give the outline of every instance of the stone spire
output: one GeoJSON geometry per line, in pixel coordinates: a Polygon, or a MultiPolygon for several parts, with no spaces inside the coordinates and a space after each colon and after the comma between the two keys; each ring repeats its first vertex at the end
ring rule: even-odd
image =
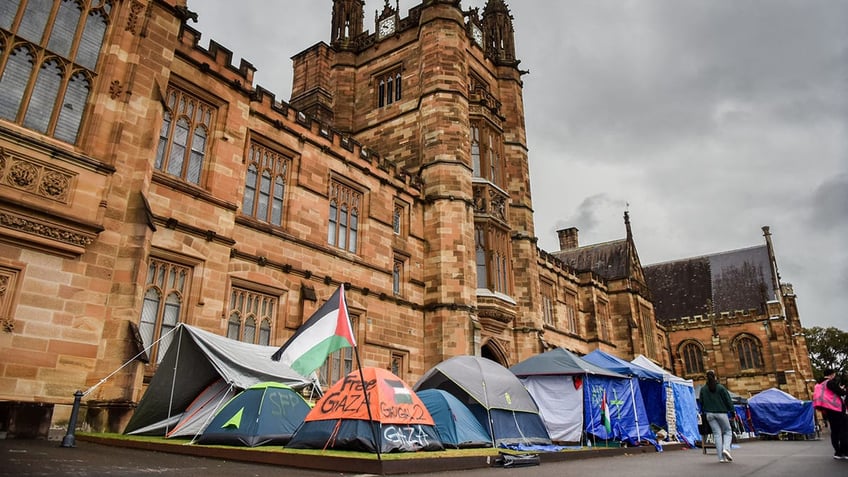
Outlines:
{"type": "Polygon", "coordinates": [[[364,0],[333,0],[333,7],[332,20],[331,45],[342,47],[350,45],[354,39],[363,32],[364,16],[364,0]]]}
{"type": "Polygon", "coordinates": [[[513,18],[507,6],[503,0],[489,0],[484,8],[482,21],[483,25],[485,47],[486,55],[497,63],[510,65],[517,64],[515,59],[513,18]]]}

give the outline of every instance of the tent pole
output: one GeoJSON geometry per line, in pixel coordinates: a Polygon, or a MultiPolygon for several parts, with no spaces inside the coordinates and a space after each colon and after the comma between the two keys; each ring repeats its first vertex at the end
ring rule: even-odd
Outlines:
{"type": "MultiPolygon", "coordinates": [[[[176,376],[178,368],[179,359],[181,348],[182,332],[180,332],[178,336],[176,357],[174,364],[174,369],[169,399],[168,413],[167,417],[168,419],[168,423],[170,422],[173,403],[173,397],[175,386],[176,380],[176,376]]],[[[169,424],[165,424],[165,435],[167,435],[170,429],[169,424]]]]}
{"type": "Polygon", "coordinates": [[[636,377],[631,377],[629,383],[630,387],[631,397],[632,406],[634,414],[634,418],[636,425],[637,434],[636,438],[637,446],[641,439],[641,434],[640,427],[639,418],[635,402],[635,397],[633,387],[633,379],[636,379],[636,377]]]}
{"type": "Polygon", "coordinates": [[[374,429],[374,422],[370,404],[369,395],[362,368],[362,364],[358,350],[358,346],[353,346],[356,357],[360,378],[369,419],[369,425],[374,443],[378,461],[381,461],[381,443],[375,430],[374,429]]]}

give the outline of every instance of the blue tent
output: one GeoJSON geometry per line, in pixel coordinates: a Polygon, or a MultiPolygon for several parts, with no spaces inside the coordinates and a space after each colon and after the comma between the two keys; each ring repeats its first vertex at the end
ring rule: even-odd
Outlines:
{"type": "Polygon", "coordinates": [[[416,393],[427,408],[434,420],[436,429],[445,447],[459,448],[488,447],[492,446],[491,438],[488,433],[467,407],[455,397],[446,391],[439,389],[424,389],[416,393]]]}
{"type": "Polygon", "coordinates": [[[637,446],[640,441],[647,441],[656,445],[655,437],[648,425],[639,423],[647,423],[647,417],[639,390],[639,382],[634,378],[614,378],[598,376],[586,376],[583,383],[585,387],[584,394],[584,408],[585,416],[584,420],[586,432],[593,435],[599,440],[613,440],[624,441],[637,446]],[[602,403],[605,398],[609,410],[610,430],[606,429],[603,418],[602,403]]]}
{"type": "Polygon", "coordinates": [[[815,433],[814,418],[814,410],[811,401],[802,401],[781,390],[774,388],[770,388],[748,399],[748,405],[755,430],[759,433],[775,435],[784,432],[803,434],[811,434],[815,433]]]}
{"type": "Polygon", "coordinates": [[[663,374],[643,367],[599,350],[594,350],[582,358],[589,362],[624,375],[637,379],[640,392],[647,417],[647,419],[639,424],[645,425],[652,424],[667,430],[665,389],[663,383],[663,374]]]}
{"type": "Polygon", "coordinates": [[[678,439],[692,445],[701,438],[698,426],[699,409],[696,398],[693,382],[674,375],[658,366],[649,359],[642,355],[638,355],[632,362],[644,368],[663,373],[665,387],[671,391],[664,396],[666,408],[674,412],[674,426],[669,423],[668,431],[672,434],[676,434],[678,439]]]}

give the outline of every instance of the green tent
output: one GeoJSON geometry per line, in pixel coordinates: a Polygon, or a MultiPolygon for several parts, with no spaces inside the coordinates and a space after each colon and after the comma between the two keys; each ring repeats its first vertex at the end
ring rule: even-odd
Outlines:
{"type": "Polygon", "coordinates": [[[251,386],[234,397],[215,415],[198,440],[198,444],[235,445],[253,447],[263,445],[285,445],[303,421],[310,410],[310,406],[299,393],[286,385],[273,382],[265,382],[251,386]]]}

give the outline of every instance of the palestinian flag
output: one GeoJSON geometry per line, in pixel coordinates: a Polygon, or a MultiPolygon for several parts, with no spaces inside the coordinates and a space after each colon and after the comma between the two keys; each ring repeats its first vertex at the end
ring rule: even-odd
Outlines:
{"type": "Polygon", "coordinates": [[[307,376],[322,366],[329,355],[343,348],[356,346],[350,322],[342,285],[297,331],[281,348],[272,355],[272,360],[284,363],[303,376],[307,376]]]}
{"type": "Polygon", "coordinates": [[[608,405],[607,400],[606,389],[603,392],[601,403],[601,418],[604,427],[608,435],[611,431],[611,425],[608,405]]]}

